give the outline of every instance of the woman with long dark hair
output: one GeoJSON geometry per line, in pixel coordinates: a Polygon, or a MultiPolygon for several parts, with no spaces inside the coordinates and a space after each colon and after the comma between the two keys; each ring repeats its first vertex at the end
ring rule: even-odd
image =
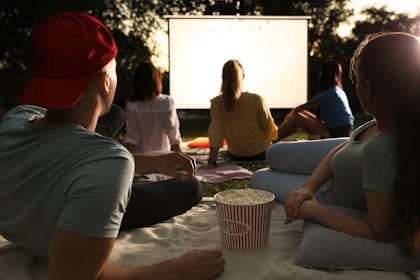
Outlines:
{"type": "Polygon", "coordinates": [[[309,219],[328,227],[355,236],[384,242],[401,240],[407,253],[420,253],[420,166],[419,162],[420,152],[416,128],[420,121],[419,111],[420,103],[420,44],[417,37],[408,34],[395,32],[375,34],[367,37],[356,50],[351,61],[351,75],[356,84],[356,91],[364,112],[373,116],[373,120],[362,125],[355,130],[349,141],[333,149],[320,163],[306,182],[296,190],[288,194],[285,202],[286,224],[298,219],[309,219]],[[355,218],[335,210],[327,205],[335,205],[366,211],[368,219],[355,218]],[[330,188],[325,192],[316,192],[320,187],[331,178],[330,188]]]}

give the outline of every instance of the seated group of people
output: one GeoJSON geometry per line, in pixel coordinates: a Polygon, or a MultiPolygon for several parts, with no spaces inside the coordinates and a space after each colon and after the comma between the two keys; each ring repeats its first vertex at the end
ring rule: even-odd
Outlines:
{"type": "Polygon", "coordinates": [[[219,149],[223,144],[223,139],[227,140],[228,154],[233,160],[244,161],[264,160],[266,149],[275,141],[281,140],[291,135],[300,128],[304,129],[311,135],[318,135],[318,138],[340,137],[349,136],[352,130],[354,119],[346,94],[343,90],[341,82],[342,71],[340,63],[334,60],[329,60],[324,63],[320,72],[320,93],[306,103],[294,108],[284,119],[278,128],[271,115],[270,110],[261,96],[243,91],[242,87],[245,74],[243,67],[238,60],[228,60],[223,67],[222,76],[221,94],[211,100],[211,121],[208,131],[210,146],[209,165],[216,165],[219,149]],[[315,108],[319,109],[319,117],[309,111],[315,108]]]}
{"type": "MultiPolygon", "coordinates": [[[[324,63],[320,72],[320,93],[306,103],[294,108],[285,118],[278,128],[266,104],[261,96],[243,91],[244,70],[240,62],[236,60],[228,60],[223,67],[222,74],[221,94],[211,100],[211,122],[208,129],[210,152],[208,162],[209,166],[216,166],[219,150],[226,140],[228,150],[228,154],[231,159],[241,161],[252,161],[265,159],[265,150],[275,141],[281,140],[289,136],[301,128],[307,131],[311,136],[323,139],[333,137],[349,137],[352,131],[354,118],[346,94],[343,90],[341,82],[342,70],[340,63],[334,60],[328,60],[324,63]],[[308,110],[319,109],[319,117],[308,110]]],[[[179,123],[173,99],[168,95],[161,94],[162,90],[162,79],[161,74],[151,62],[142,62],[135,71],[133,93],[125,105],[126,119],[126,137],[124,141],[129,151],[134,152],[157,151],[181,151],[180,145],[182,141],[179,128],[179,123]]],[[[108,119],[118,120],[118,127],[122,126],[124,118],[118,117],[116,113],[111,110],[107,115],[114,115],[108,119]]],[[[100,128],[104,127],[100,118],[99,124],[100,128]]],[[[106,124],[109,128],[116,125],[106,124]]]]}
{"type": "MultiPolygon", "coordinates": [[[[0,234],[8,240],[24,246],[35,255],[49,259],[50,279],[212,279],[223,273],[225,262],[221,249],[192,250],[177,258],[153,265],[133,267],[107,265],[107,260],[120,231],[152,225],[184,212],[200,202],[203,194],[202,186],[194,177],[195,165],[191,158],[180,151],[179,123],[172,99],[168,96],[160,94],[162,87],[160,74],[151,63],[142,63],[136,73],[134,92],[126,106],[127,122],[127,149],[115,140],[126,118],[112,104],[117,84],[116,67],[117,47],[110,32],[97,18],[84,14],[66,13],[51,17],[36,30],[32,48],[32,77],[17,101],[22,104],[12,109],[3,117],[0,127],[0,234]],[[133,183],[134,174],[154,170],[167,177],[157,179],[146,176],[139,182],[133,183]],[[111,109],[119,116],[118,121],[106,114],[111,109]],[[162,131],[149,128],[160,124],[162,131]]],[[[383,241],[401,240],[407,253],[417,253],[420,249],[420,217],[417,173],[420,150],[408,132],[419,118],[417,112],[420,90],[420,44],[414,36],[402,33],[385,33],[368,37],[357,49],[352,59],[352,73],[363,110],[374,116],[374,120],[358,128],[349,140],[334,148],[320,163],[306,182],[285,194],[286,224],[301,219],[311,219],[330,228],[364,238],[383,241]],[[368,213],[369,220],[357,219],[332,210],[327,204],[331,202],[362,209],[368,213]],[[318,189],[331,179],[332,183],[327,194],[319,194],[318,189]]],[[[244,71],[239,61],[231,60],[223,66],[221,95],[211,100],[210,148],[209,165],[216,164],[219,149],[226,138],[230,157],[240,160],[264,159],[266,149],[276,140],[282,139],[300,127],[321,138],[349,136],[353,125],[353,117],[341,84],[341,65],[335,61],[327,61],[321,71],[321,92],[307,103],[292,110],[278,128],[261,96],[241,91],[244,71]],[[322,123],[308,111],[318,105],[322,123]]]]}

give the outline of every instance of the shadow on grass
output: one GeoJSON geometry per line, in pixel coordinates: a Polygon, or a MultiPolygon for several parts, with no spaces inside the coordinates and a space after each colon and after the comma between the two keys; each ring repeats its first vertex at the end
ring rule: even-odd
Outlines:
{"type": "Polygon", "coordinates": [[[236,179],[217,183],[211,183],[201,182],[202,185],[204,189],[204,196],[208,197],[212,197],[213,196],[217,193],[225,190],[234,189],[245,189],[250,187],[250,180],[248,179],[243,179],[239,180],[236,179]]]}

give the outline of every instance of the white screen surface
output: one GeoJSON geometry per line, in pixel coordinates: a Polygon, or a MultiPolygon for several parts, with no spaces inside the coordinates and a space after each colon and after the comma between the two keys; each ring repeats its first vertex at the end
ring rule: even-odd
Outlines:
{"type": "Polygon", "coordinates": [[[243,90],[261,95],[270,108],[292,108],[307,101],[307,28],[308,17],[233,17],[169,17],[169,51],[170,93],[178,109],[206,109],[210,107],[210,99],[220,94],[222,68],[225,62],[231,59],[238,59],[244,67],[245,75],[243,90]]]}

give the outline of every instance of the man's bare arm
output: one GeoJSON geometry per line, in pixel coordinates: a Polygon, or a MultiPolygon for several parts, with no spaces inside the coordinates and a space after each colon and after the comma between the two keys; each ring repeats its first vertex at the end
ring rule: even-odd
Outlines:
{"type": "Polygon", "coordinates": [[[107,261],[109,257],[115,241],[115,238],[101,238],[84,236],[67,231],[57,227],[54,232],[50,250],[49,267],[50,279],[71,280],[77,279],[80,280],[127,280],[136,279],[189,280],[205,280],[212,279],[224,272],[225,261],[220,250],[211,249],[205,250],[192,250],[179,257],[153,265],[136,267],[107,265],[107,261]]]}

